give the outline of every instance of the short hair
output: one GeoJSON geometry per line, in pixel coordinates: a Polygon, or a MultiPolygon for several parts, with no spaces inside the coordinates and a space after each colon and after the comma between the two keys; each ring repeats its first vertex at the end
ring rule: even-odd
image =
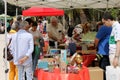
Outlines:
{"type": "Polygon", "coordinates": [[[14,20],[12,17],[9,21],[10,22],[14,20]]]}
{"type": "Polygon", "coordinates": [[[42,23],[41,19],[40,21],[39,19],[38,23],[42,23]]]}
{"type": "Polygon", "coordinates": [[[58,21],[58,19],[54,16],[53,15],[50,19],[50,22],[54,21],[52,20],[58,21]]]}
{"type": "Polygon", "coordinates": [[[22,17],[21,16],[17,16],[17,21],[21,21],[22,19],[22,17]]]}
{"type": "Polygon", "coordinates": [[[26,21],[22,21],[20,24],[20,28],[23,28],[27,26],[28,25],[30,24],[26,21]]]}
{"type": "Polygon", "coordinates": [[[20,28],[20,22],[18,21],[16,21],[12,24],[11,29],[15,30],[20,28]]]}
{"type": "Polygon", "coordinates": [[[35,26],[37,27],[37,22],[34,21],[32,25],[32,27],[35,26]]]}
{"type": "Polygon", "coordinates": [[[114,20],[114,18],[110,12],[105,12],[102,18],[106,20],[111,19],[109,20],[114,20]]]}
{"type": "Polygon", "coordinates": [[[34,22],[33,21],[31,18],[28,18],[24,20],[26,21],[30,24],[29,25],[34,22]]]}

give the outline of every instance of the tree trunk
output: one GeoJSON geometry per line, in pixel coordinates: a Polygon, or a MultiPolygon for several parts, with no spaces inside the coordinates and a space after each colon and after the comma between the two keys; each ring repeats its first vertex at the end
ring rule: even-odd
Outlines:
{"type": "Polygon", "coordinates": [[[88,23],[87,18],[83,10],[84,9],[80,9],[80,17],[81,23],[86,23],[87,21],[88,23]]]}

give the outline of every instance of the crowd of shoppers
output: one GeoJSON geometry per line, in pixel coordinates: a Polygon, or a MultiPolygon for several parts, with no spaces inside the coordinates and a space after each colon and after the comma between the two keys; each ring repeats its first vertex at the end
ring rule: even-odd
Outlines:
{"type": "MultiPolygon", "coordinates": [[[[42,34],[43,32],[47,33],[49,38],[49,46],[51,47],[55,47],[56,42],[58,44],[64,43],[65,33],[65,31],[63,25],[60,23],[59,22],[57,18],[53,16],[52,18],[51,16],[50,23],[47,25],[45,22],[45,28],[41,28],[44,30],[42,32],[39,25],[43,23],[39,20],[38,21],[34,21],[30,18],[28,18],[24,20],[22,20],[21,16],[18,16],[17,21],[13,22],[11,22],[10,27],[10,29],[8,29],[9,34],[8,35],[8,44],[11,39],[10,47],[11,51],[11,54],[12,52],[14,58],[13,60],[9,62],[10,66],[9,76],[9,80],[24,80],[25,76],[25,71],[26,73],[26,79],[29,80],[33,80],[33,75],[35,71],[40,54],[42,55],[43,51],[42,49],[44,45],[41,45],[41,40],[43,40],[42,44],[44,42],[42,34]]],[[[119,65],[120,49],[120,25],[118,21],[115,21],[115,20],[112,15],[108,12],[107,12],[103,15],[102,19],[102,23],[104,23],[97,26],[99,26],[98,31],[95,38],[95,46],[97,50],[97,53],[100,58],[99,63],[100,69],[101,67],[104,71],[106,70],[106,66],[111,65],[112,65],[115,67],[119,65]]],[[[84,34],[89,31],[89,28],[85,28],[85,25],[79,24],[73,29],[72,30],[70,37],[74,38],[77,42],[80,42],[81,40],[81,34],[84,33],[84,34]]],[[[106,80],[105,74],[104,72],[104,80],[106,80]]],[[[86,25],[88,25],[87,23],[86,25]]]]}

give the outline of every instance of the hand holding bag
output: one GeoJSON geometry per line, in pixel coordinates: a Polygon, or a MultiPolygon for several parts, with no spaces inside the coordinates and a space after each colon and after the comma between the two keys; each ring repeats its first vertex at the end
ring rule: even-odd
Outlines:
{"type": "Polygon", "coordinates": [[[106,80],[120,80],[120,67],[118,65],[116,68],[112,66],[107,66],[106,69],[106,80]]]}

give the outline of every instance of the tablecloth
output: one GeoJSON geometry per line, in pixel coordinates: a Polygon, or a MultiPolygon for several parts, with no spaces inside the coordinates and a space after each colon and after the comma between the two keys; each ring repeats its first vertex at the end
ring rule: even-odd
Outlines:
{"type": "Polygon", "coordinates": [[[88,67],[83,66],[83,67],[81,70],[80,69],[78,74],[72,73],[59,73],[61,72],[57,69],[53,71],[55,72],[45,72],[44,70],[40,69],[37,70],[37,76],[38,80],[90,80],[89,71],[87,68],[88,67]]]}

